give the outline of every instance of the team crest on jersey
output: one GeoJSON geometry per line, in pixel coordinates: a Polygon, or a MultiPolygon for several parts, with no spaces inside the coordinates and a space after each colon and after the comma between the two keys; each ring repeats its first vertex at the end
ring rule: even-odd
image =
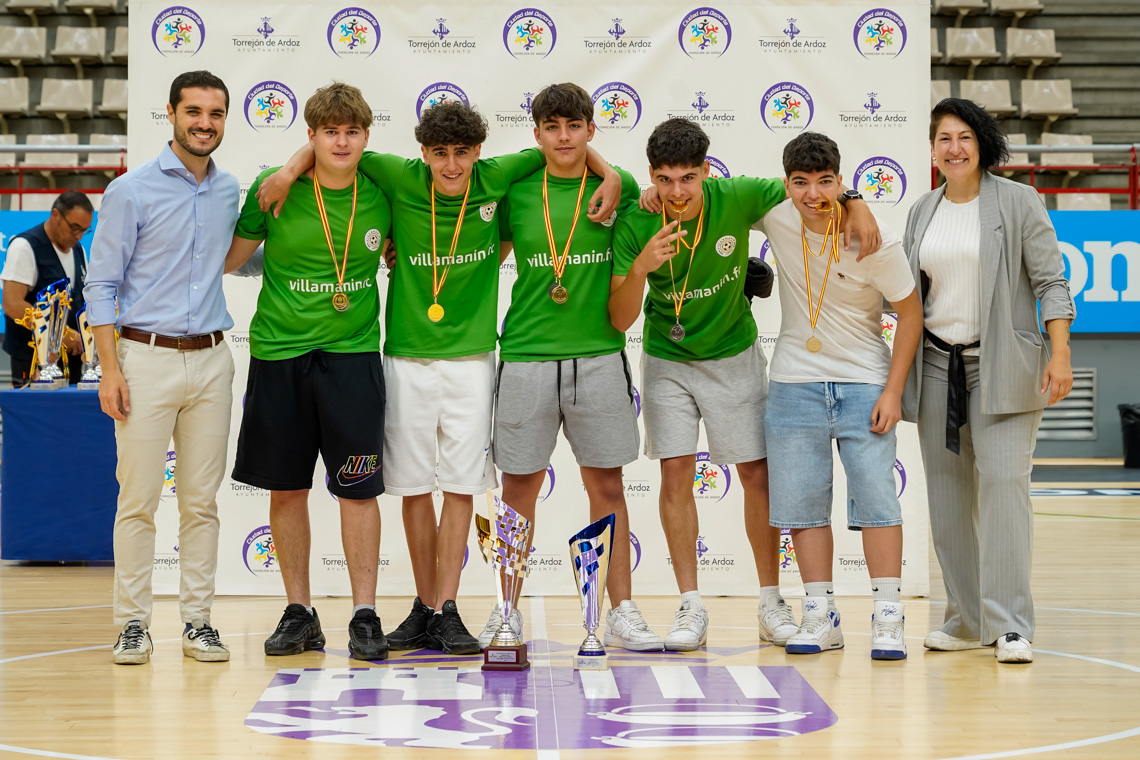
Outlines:
{"type": "Polygon", "coordinates": [[[497,202],[491,202],[480,207],[480,215],[484,222],[492,222],[497,206],[497,202]]]}
{"type": "Polygon", "coordinates": [[[615,209],[607,219],[602,222],[602,225],[606,227],[611,227],[615,224],[617,217],[617,212],[615,209]]]}
{"type": "Polygon", "coordinates": [[[366,247],[371,251],[377,251],[383,241],[383,237],[377,228],[370,228],[365,235],[364,240],[366,247]]]}
{"type": "Polygon", "coordinates": [[[727,257],[735,250],[736,244],[736,238],[732,235],[725,235],[718,240],[715,247],[717,253],[723,257],[727,257]]]}

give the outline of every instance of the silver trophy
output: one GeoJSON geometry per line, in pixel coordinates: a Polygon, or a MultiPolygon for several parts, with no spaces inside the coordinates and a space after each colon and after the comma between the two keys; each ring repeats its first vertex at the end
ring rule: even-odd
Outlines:
{"type": "Polygon", "coordinates": [[[36,304],[30,316],[34,353],[33,362],[36,378],[30,385],[33,390],[54,390],[62,387],[67,383],[58,364],[58,360],[70,302],[70,283],[64,278],[49,285],[37,294],[36,304]]]}
{"type": "Polygon", "coordinates": [[[93,331],[88,323],[87,312],[87,303],[77,313],[77,319],[83,350],[82,356],[83,360],[83,370],[77,388],[85,390],[98,390],[99,385],[102,375],[93,331]]]}
{"type": "Polygon", "coordinates": [[[611,552],[616,516],[612,514],[596,521],[569,539],[570,551],[578,592],[582,606],[583,622],[587,635],[574,659],[574,668],[578,670],[604,670],[608,668],[608,659],[603,644],[596,635],[595,631],[601,623],[601,610],[605,593],[609,559],[611,552]]]}
{"type": "Polygon", "coordinates": [[[532,526],[530,521],[497,497],[488,488],[487,493],[488,507],[493,511],[494,519],[485,545],[481,537],[480,548],[488,553],[488,560],[496,574],[496,591],[502,615],[502,624],[489,645],[484,651],[483,671],[505,670],[520,671],[529,668],[531,664],[527,658],[527,647],[515,634],[509,624],[515,593],[529,571],[527,559],[532,526]]]}

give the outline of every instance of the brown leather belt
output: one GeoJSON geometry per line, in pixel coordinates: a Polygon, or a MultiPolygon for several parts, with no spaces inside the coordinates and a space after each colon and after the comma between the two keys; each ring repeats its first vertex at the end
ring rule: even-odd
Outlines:
{"type": "Polygon", "coordinates": [[[175,337],[160,335],[125,326],[120,328],[120,337],[133,341],[150,345],[153,338],[153,345],[165,348],[172,348],[181,351],[195,350],[210,348],[224,340],[223,332],[219,330],[211,334],[175,337]]]}

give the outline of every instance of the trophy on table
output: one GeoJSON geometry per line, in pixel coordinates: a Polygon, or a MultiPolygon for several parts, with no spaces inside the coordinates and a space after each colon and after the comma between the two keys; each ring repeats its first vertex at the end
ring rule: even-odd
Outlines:
{"type": "Polygon", "coordinates": [[[29,385],[34,390],[51,390],[64,387],[66,383],[63,372],[58,365],[58,361],[70,305],[70,282],[63,279],[49,285],[38,294],[35,306],[30,315],[25,314],[25,319],[31,323],[29,327],[33,334],[32,346],[34,350],[33,364],[37,378],[29,385]]]}
{"type": "Polygon", "coordinates": [[[95,343],[94,334],[88,322],[87,313],[87,303],[77,313],[77,322],[79,329],[83,351],[82,355],[83,363],[82,373],[77,388],[87,390],[97,390],[102,376],[102,372],[95,343]]]}
{"type": "MultiPolygon", "coordinates": [[[[521,671],[529,668],[531,664],[527,658],[527,647],[511,629],[509,621],[516,592],[529,570],[527,559],[532,525],[530,521],[497,497],[488,488],[487,493],[488,506],[494,513],[493,521],[487,520],[484,525],[488,531],[486,539],[480,532],[480,546],[496,574],[496,591],[502,615],[502,624],[484,653],[483,671],[521,671]]],[[[476,518],[476,528],[480,531],[480,520],[476,518]]]]}
{"type": "Polygon", "coordinates": [[[608,670],[608,659],[603,644],[594,633],[601,622],[601,610],[606,591],[606,580],[616,518],[614,513],[596,521],[569,539],[572,564],[583,613],[583,623],[588,633],[574,659],[574,669],[579,670],[608,670]]]}

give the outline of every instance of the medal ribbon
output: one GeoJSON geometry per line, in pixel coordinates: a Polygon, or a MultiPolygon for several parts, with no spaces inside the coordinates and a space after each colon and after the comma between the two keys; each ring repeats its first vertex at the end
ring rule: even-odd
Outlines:
{"type": "Polygon", "coordinates": [[[339,286],[338,292],[343,292],[346,272],[350,238],[353,226],[357,203],[357,180],[354,175],[353,186],[352,206],[346,233],[343,257],[343,263],[338,264],[326,208],[324,203],[316,168],[314,167],[313,187],[319,215],[333,262],[339,286]]]}
{"type": "MultiPolygon", "coordinates": [[[[696,249],[700,242],[703,230],[703,218],[706,204],[702,204],[695,233],[693,245],[685,244],[690,250],[690,260],[680,295],[676,291],[672,259],[669,260],[672,293],[674,297],[674,308],[677,324],[678,322],[687,290],[687,285],[696,249]]],[[[682,240],[680,236],[675,242],[676,251],[679,256],[682,240]]],[[[668,224],[663,206],[662,210],[663,228],[668,224]]],[[[678,231],[681,231],[680,222],[678,218],[678,231]]]]}
{"type": "Polygon", "coordinates": [[[542,192],[543,196],[543,207],[545,227],[552,261],[552,266],[557,281],[561,281],[568,259],[572,241],[580,215],[582,201],[587,179],[588,169],[584,168],[577,199],[573,220],[568,237],[561,255],[557,254],[555,240],[551,221],[547,181],[548,173],[544,168],[542,192]]]}
{"type": "Polygon", "coordinates": [[[842,206],[836,206],[836,210],[829,221],[819,255],[811,251],[806,236],[806,229],[801,219],[801,232],[807,287],[808,310],[811,328],[814,334],[822,305],[830,268],[832,262],[839,263],[838,234],[838,229],[842,214],[842,206]],[[828,257],[828,261],[818,303],[813,313],[812,304],[810,274],[808,255],[810,253],[816,257],[822,255],[827,248],[827,242],[830,235],[831,239],[831,253],[828,257]]]}
{"type": "Polygon", "coordinates": [[[431,198],[431,217],[433,284],[432,289],[433,303],[437,302],[438,296],[442,289],[455,254],[469,196],[471,183],[469,179],[461,206],[450,246],[448,257],[448,262],[445,266],[441,277],[437,276],[438,259],[436,237],[436,218],[434,180],[432,181],[430,190],[431,198]]]}

